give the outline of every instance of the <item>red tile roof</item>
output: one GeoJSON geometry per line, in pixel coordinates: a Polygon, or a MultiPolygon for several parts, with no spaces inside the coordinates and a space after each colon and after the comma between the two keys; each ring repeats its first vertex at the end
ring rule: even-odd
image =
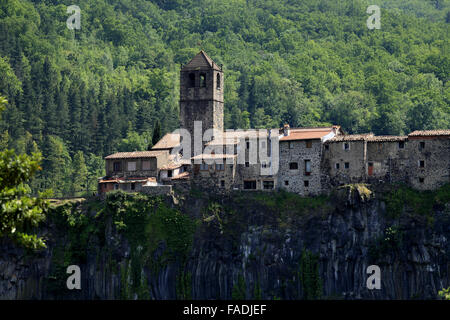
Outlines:
{"type": "Polygon", "coordinates": [[[180,134],[169,133],[165,135],[152,147],[152,150],[160,150],[171,149],[180,145],[180,134]]]}
{"type": "Polygon", "coordinates": [[[289,135],[280,137],[280,141],[286,141],[303,140],[320,139],[326,135],[332,132],[333,132],[333,127],[318,127],[316,128],[293,128],[289,129],[289,135]]]}
{"type": "Polygon", "coordinates": [[[156,157],[168,151],[160,150],[162,151],[143,151],[125,152],[121,152],[110,155],[104,158],[107,160],[112,159],[121,159],[142,158],[149,158],[156,157]]]}
{"type": "Polygon", "coordinates": [[[344,135],[339,135],[332,138],[326,141],[327,143],[329,142],[333,142],[352,141],[364,141],[374,137],[374,134],[372,133],[367,133],[365,134],[344,135]]]}
{"type": "Polygon", "coordinates": [[[418,131],[420,130],[414,131],[407,136],[450,136],[450,130],[444,129],[442,130],[428,130],[418,131]]]}
{"type": "Polygon", "coordinates": [[[189,172],[185,171],[186,172],[181,173],[176,176],[171,179],[173,180],[180,180],[189,179],[189,172]]]}
{"type": "Polygon", "coordinates": [[[369,142],[389,142],[402,141],[406,141],[408,137],[406,136],[374,136],[372,137],[368,137],[367,140],[369,142]]]}

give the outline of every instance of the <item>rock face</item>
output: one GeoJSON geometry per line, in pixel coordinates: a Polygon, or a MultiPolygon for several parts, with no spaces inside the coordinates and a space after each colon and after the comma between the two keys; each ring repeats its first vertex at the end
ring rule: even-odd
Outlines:
{"type": "Polygon", "coordinates": [[[58,244],[71,241],[53,230],[54,226],[50,224],[41,232],[49,237],[47,250],[38,253],[27,253],[5,240],[1,243],[0,264],[0,299],[160,299],[231,299],[233,290],[240,286],[248,300],[258,296],[264,299],[302,299],[307,286],[300,280],[300,263],[303,250],[307,250],[315,254],[322,287],[322,297],[332,299],[434,299],[441,288],[450,286],[450,214],[448,205],[434,206],[432,219],[404,212],[399,218],[389,218],[384,200],[373,195],[366,197],[356,190],[344,189],[322,203],[312,199],[293,202],[288,198],[271,205],[246,193],[227,199],[211,199],[206,196],[184,199],[178,208],[198,221],[192,246],[185,259],[162,260],[170,244],[161,241],[150,255],[138,254],[143,246],[132,247],[133,242],[115,228],[112,220],[105,219],[105,228],[90,234],[85,257],[80,259],[81,275],[81,290],[67,290],[65,284],[68,275],[65,269],[70,262],[55,263],[57,256],[64,257],[65,252],[57,251],[58,244]],[[368,290],[366,283],[369,276],[366,272],[368,265],[379,265],[381,272],[381,289],[368,290]],[[306,209],[299,209],[301,204],[307,204],[306,209]],[[239,285],[239,279],[244,279],[243,284],[239,285]]]}

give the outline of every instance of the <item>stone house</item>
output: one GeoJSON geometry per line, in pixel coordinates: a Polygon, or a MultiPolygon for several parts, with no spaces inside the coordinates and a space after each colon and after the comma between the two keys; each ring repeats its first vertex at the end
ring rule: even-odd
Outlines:
{"type": "Polygon", "coordinates": [[[430,130],[428,131],[414,131],[408,135],[408,157],[409,159],[408,182],[412,187],[421,190],[432,190],[450,181],[450,130],[430,130]]]}
{"type": "Polygon", "coordinates": [[[98,193],[104,193],[113,190],[120,189],[126,191],[141,191],[144,185],[151,186],[156,184],[159,171],[159,169],[168,162],[169,154],[167,150],[162,150],[158,151],[147,151],[121,152],[110,155],[105,158],[106,176],[100,179],[98,185],[98,193]]]}
{"type": "Polygon", "coordinates": [[[321,162],[323,143],[341,133],[341,129],[337,126],[329,127],[305,128],[290,128],[289,125],[285,125],[279,142],[279,158],[278,181],[278,188],[303,195],[316,195],[322,192],[321,167],[321,162]]]}

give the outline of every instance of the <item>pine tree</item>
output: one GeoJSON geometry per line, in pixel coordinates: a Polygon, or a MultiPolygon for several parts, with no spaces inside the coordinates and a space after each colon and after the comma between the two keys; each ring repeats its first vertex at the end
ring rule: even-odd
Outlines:
{"type": "Polygon", "coordinates": [[[79,196],[83,194],[87,193],[88,181],[88,171],[85,160],[84,155],[82,151],[78,151],[74,156],[72,163],[72,196],[79,196]]]}
{"type": "Polygon", "coordinates": [[[155,126],[153,130],[152,139],[152,145],[155,145],[161,138],[161,128],[159,120],[157,120],[155,126]]]}

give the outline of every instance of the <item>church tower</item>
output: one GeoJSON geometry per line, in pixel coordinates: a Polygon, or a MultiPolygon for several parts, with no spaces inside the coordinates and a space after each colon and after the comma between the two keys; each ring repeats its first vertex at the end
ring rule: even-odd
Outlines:
{"type": "MultiPolygon", "coordinates": [[[[224,104],[223,100],[224,86],[223,69],[219,66],[202,50],[188,63],[181,68],[180,75],[180,127],[186,129],[190,132],[192,141],[191,144],[191,154],[196,155],[194,152],[194,121],[202,121],[202,138],[205,131],[213,128],[223,132],[224,125],[223,124],[224,104]]],[[[202,151],[204,146],[204,141],[202,144],[202,151]]]]}

